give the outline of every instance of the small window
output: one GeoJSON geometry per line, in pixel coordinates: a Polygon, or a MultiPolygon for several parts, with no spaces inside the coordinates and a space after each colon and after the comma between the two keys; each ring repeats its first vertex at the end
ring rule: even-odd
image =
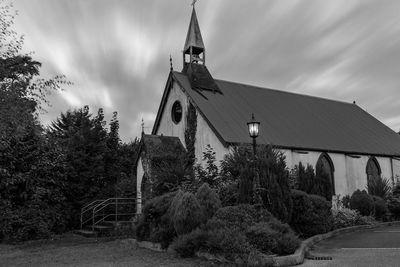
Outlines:
{"type": "Polygon", "coordinates": [[[171,113],[172,119],[175,124],[177,124],[181,121],[182,117],[182,107],[180,102],[179,101],[175,101],[172,107],[171,113]]]}

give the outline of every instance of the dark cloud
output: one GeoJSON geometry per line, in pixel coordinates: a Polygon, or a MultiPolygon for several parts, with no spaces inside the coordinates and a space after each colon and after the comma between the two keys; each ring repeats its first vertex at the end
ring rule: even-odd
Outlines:
{"type": "MultiPolygon", "coordinates": [[[[335,99],[350,102],[354,100],[363,108],[395,130],[400,130],[399,106],[400,102],[400,68],[400,18],[398,14],[400,2],[396,1],[339,0],[331,1],[309,0],[242,1],[234,0],[203,1],[197,3],[197,12],[207,51],[207,65],[215,77],[230,80],[335,99]]],[[[190,1],[174,0],[125,1],[87,0],[78,1],[62,0],[16,0],[15,5],[20,15],[16,21],[17,31],[26,35],[26,51],[35,51],[35,57],[43,63],[42,73],[45,77],[63,73],[75,84],[62,93],[51,96],[52,107],[42,118],[46,123],[56,118],[59,113],[73,107],[89,104],[94,113],[99,106],[104,108],[109,119],[113,110],[118,110],[123,141],[139,136],[141,117],[145,119],[146,126],[151,127],[155,117],[169,71],[169,54],[174,58],[174,69],[181,70],[181,53],[191,13],[190,1]]]]}

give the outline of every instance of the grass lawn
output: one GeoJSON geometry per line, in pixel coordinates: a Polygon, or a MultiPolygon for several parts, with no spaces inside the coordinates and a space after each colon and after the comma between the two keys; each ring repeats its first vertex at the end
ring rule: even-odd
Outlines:
{"type": "Polygon", "coordinates": [[[212,263],[198,259],[182,259],[170,254],[151,251],[146,249],[128,247],[122,244],[121,240],[116,240],[110,241],[87,238],[72,234],[66,234],[51,240],[30,241],[17,245],[10,245],[0,244],[0,267],[19,266],[116,266],[172,266],[176,267],[183,266],[218,266],[212,263]]]}

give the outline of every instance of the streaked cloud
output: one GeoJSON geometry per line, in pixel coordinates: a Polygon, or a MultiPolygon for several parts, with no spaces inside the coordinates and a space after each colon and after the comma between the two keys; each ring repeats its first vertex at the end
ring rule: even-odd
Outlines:
{"type": "MultiPolygon", "coordinates": [[[[400,2],[395,0],[337,0],[331,1],[309,0],[251,0],[226,0],[204,1],[197,3],[197,12],[207,52],[207,65],[214,76],[218,78],[329,98],[349,102],[353,101],[396,131],[400,130],[399,100],[400,96],[400,50],[400,2]]],[[[88,104],[94,113],[98,107],[103,107],[108,118],[115,109],[119,113],[121,138],[128,140],[140,135],[142,116],[147,127],[153,123],[169,71],[169,54],[173,57],[175,70],[181,70],[181,55],[191,11],[190,1],[174,0],[120,1],[92,0],[79,1],[61,0],[14,0],[20,15],[16,20],[17,31],[25,35],[26,51],[35,51],[35,57],[43,63],[42,74],[49,77],[63,72],[74,84],[67,91],[51,96],[52,108],[42,118],[45,123],[55,119],[59,113],[73,107],[88,104]]]]}

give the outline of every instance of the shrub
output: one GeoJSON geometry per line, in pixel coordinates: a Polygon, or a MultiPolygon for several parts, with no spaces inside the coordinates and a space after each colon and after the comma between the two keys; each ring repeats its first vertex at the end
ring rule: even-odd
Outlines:
{"type": "Polygon", "coordinates": [[[207,183],[205,183],[197,190],[196,195],[195,195],[201,207],[203,215],[203,218],[204,222],[211,218],[218,209],[221,208],[221,202],[218,196],[215,192],[215,191],[211,189],[207,183]]]}
{"type": "Polygon", "coordinates": [[[243,232],[238,231],[237,229],[221,228],[213,229],[208,231],[208,238],[204,249],[211,253],[216,254],[220,254],[229,260],[235,261],[238,258],[243,259],[247,259],[247,256],[251,248],[243,232]]]}
{"type": "Polygon", "coordinates": [[[292,219],[290,223],[291,227],[297,232],[301,234],[306,237],[314,235],[319,234],[325,233],[331,230],[333,223],[333,219],[331,213],[331,203],[324,198],[319,196],[313,195],[309,195],[304,192],[297,190],[292,190],[293,206],[294,204],[293,210],[292,219]]]}
{"type": "Polygon", "coordinates": [[[400,198],[400,182],[397,182],[395,186],[392,189],[392,196],[396,198],[400,198]]]}
{"type": "Polygon", "coordinates": [[[333,228],[335,229],[348,227],[356,225],[357,219],[360,215],[356,210],[352,210],[347,208],[341,208],[343,209],[338,209],[332,210],[333,222],[333,228]]]}
{"type": "Polygon", "coordinates": [[[389,180],[385,178],[383,178],[379,176],[380,177],[375,177],[373,178],[368,180],[367,189],[367,190],[370,195],[377,196],[381,198],[386,199],[389,194],[391,190],[391,188],[389,180]]]}
{"type": "Polygon", "coordinates": [[[344,208],[348,208],[349,210],[350,206],[350,197],[349,195],[345,195],[342,199],[341,201],[342,205],[344,208]]]}
{"type": "Polygon", "coordinates": [[[296,165],[292,171],[293,176],[294,175],[298,177],[294,178],[297,182],[298,190],[305,192],[308,194],[312,194],[317,195],[324,197],[328,200],[332,200],[332,196],[333,186],[329,174],[324,171],[321,164],[317,164],[317,170],[315,171],[311,165],[307,164],[307,167],[305,168],[300,161],[299,165],[296,165]]]}
{"type": "Polygon", "coordinates": [[[350,199],[350,208],[359,211],[361,215],[366,216],[372,215],[374,212],[374,201],[372,197],[365,190],[361,191],[360,190],[356,190],[352,195],[350,199]]]}
{"type": "Polygon", "coordinates": [[[385,200],[379,197],[375,196],[373,196],[374,203],[375,217],[378,220],[386,220],[387,215],[389,211],[388,208],[388,206],[385,200]]]}
{"type": "Polygon", "coordinates": [[[258,223],[248,228],[246,232],[246,236],[250,244],[260,251],[264,253],[270,254],[277,249],[278,243],[278,239],[283,235],[275,230],[271,228],[268,224],[264,223],[258,223]]]}
{"type": "Polygon", "coordinates": [[[180,256],[185,258],[188,257],[193,257],[197,251],[206,246],[206,241],[207,243],[208,236],[207,232],[198,228],[197,229],[187,234],[182,235],[177,238],[171,245],[172,249],[176,251],[180,256]]]}
{"type": "Polygon", "coordinates": [[[285,224],[280,223],[279,226],[279,221],[275,219],[274,224],[268,223],[259,223],[252,226],[248,228],[246,232],[246,236],[250,244],[257,249],[262,252],[267,254],[271,254],[285,255],[293,253],[296,250],[300,243],[300,241],[290,228],[285,224]]]}
{"type": "Polygon", "coordinates": [[[177,205],[181,199],[184,193],[183,191],[179,189],[176,193],[174,197],[171,202],[170,207],[168,209],[168,214],[169,218],[173,218],[174,215],[176,210],[177,205]]]}
{"type": "Polygon", "coordinates": [[[208,225],[215,224],[222,224],[228,228],[235,228],[241,231],[245,231],[248,227],[259,222],[267,222],[273,217],[267,210],[263,209],[257,209],[252,205],[244,204],[240,204],[242,205],[224,207],[219,209],[215,214],[208,224],[208,225]],[[219,223],[215,221],[221,222],[219,223]]]}
{"type": "Polygon", "coordinates": [[[283,234],[278,240],[277,247],[275,251],[272,251],[279,255],[286,255],[293,254],[300,245],[300,241],[298,237],[292,232],[290,232],[283,234]]]}
{"type": "Polygon", "coordinates": [[[218,194],[221,201],[221,204],[223,207],[236,205],[238,203],[239,187],[238,181],[224,181],[219,184],[218,190],[218,194]]]}
{"type": "Polygon", "coordinates": [[[168,213],[173,199],[178,192],[171,192],[154,198],[148,201],[144,206],[142,215],[136,228],[136,236],[139,241],[147,240],[151,240],[155,242],[160,242],[164,245],[171,241],[170,235],[177,235],[174,232],[167,234],[166,231],[171,231],[171,227],[168,227],[171,223],[168,213]],[[159,239],[165,237],[167,239],[159,239]]]}
{"type": "Polygon", "coordinates": [[[195,196],[191,193],[184,193],[183,195],[177,203],[177,204],[173,218],[172,217],[174,228],[178,235],[185,234],[190,232],[194,229],[199,226],[203,219],[201,208],[195,196]]]}
{"type": "Polygon", "coordinates": [[[262,200],[262,204],[276,217],[283,221],[289,221],[291,215],[292,203],[289,186],[289,173],[286,166],[285,157],[282,153],[274,149],[270,146],[259,146],[257,150],[257,158],[255,163],[252,162],[253,154],[251,146],[236,146],[231,153],[225,156],[221,164],[221,180],[234,181],[237,183],[239,191],[237,198],[238,203],[250,204],[254,204],[253,189],[253,181],[255,176],[254,165],[258,174],[261,188],[260,193],[262,200]]]}
{"type": "Polygon", "coordinates": [[[391,214],[394,219],[400,219],[400,198],[392,197],[391,196],[388,200],[388,208],[391,214]]]}

